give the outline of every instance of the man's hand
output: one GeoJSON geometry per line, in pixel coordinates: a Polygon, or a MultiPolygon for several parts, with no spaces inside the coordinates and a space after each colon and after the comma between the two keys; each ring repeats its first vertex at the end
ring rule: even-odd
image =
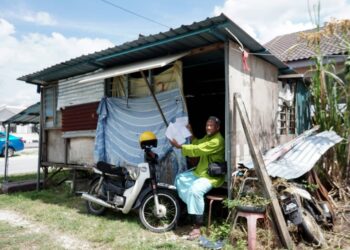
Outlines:
{"type": "Polygon", "coordinates": [[[183,147],[174,139],[172,140],[170,140],[170,144],[174,147],[178,148],[179,149],[183,147]]]}
{"type": "Polygon", "coordinates": [[[191,135],[189,138],[191,142],[193,138],[194,137],[192,128],[190,124],[187,124],[186,127],[189,131],[191,134],[191,135]]]}
{"type": "Polygon", "coordinates": [[[186,127],[190,132],[193,136],[193,131],[191,125],[189,124],[187,124],[186,127]]]}

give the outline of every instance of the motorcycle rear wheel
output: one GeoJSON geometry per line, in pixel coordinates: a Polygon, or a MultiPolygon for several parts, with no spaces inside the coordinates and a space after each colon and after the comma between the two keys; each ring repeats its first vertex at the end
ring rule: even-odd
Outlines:
{"type": "Polygon", "coordinates": [[[157,216],[156,214],[154,197],[153,193],[148,194],[143,201],[140,207],[139,212],[139,217],[142,224],[149,230],[153,232],[158,233],[169,231],[175,227],[180,216],[180,206],[178,201],[174,194],[165,190],[159,190],[158,193],[159,204],[161,208],[161,215],[157,216]]]}
{"type": "Polygon", "coordinates": [[[302,218],[302,222],[300,225],[304,239],[308,242],[309,242],[315,245],[315,247],[320,247],[325,243],[325,239],[321,228],[317,223],[314,217],[312,216],[310,212],[303,208],[301,211],[302,218]]]}
{"type": "MultiPolygon", "coordinates": [[[[102,215],[108,209],[105,207],[100,205],[93,202],[87,200],[86,202],[86,206],[89,213],[95,215],[102,215]]],[[[97,181],[93,182],[88,192],[88,194],[95,196],[96,198],[100,198],[98,187],[99,180],[95,180],[97,181]]]]}

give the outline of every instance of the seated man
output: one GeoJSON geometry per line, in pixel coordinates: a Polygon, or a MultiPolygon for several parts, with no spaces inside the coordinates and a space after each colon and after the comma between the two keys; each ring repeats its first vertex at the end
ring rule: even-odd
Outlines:
{"type": "Polygon", "coordinates": [[[216,162],[224,162],[225,149],[224,146],[224,140],[220,132],[220,120],[216,117],[210,116],[206,123],[206,135],[201,139],[193,138],[191,144],[181,145],[175,140],[172,140],[171,143],[174,147],[182,149],[182,155],[190,157],[199,157],[199,162],[194,170],[182,173],[177,176],[175,182],[180,198],[186,203],[187,207],[188,213],[194,217],[195,223],[194,228],[190,234],[190,239],[194,239],[200,236],[200,227],[203,223],[204,203],[204,195],[214,187],[220,187],[224,182],[224,177],[210,177],[207,172],[209,163],[216,162]]]}

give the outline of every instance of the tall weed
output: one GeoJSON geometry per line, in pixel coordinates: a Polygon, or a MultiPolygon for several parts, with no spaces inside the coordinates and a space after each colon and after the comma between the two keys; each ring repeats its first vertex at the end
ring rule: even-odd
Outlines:
{"type": "Polygon", "coordinates": [[[313,60],[314,64],[309,71],[311,75],[311,84],[310,88],[311,92],[313,107],[313,122],[321,127],[321,130],[333,130],[347,140],[337,145],[333,151],[328,153],[324,158],[322,168],[336,180],[343,179],[348,177],[349,166],[349,147],[350,125],[350,45],[350,20],[332,20],[321,29],[318,27],[315,32],[302,33],[301,39],[305,40],[310,50],[314,52],[313,60]],[[337,44],[331,44],[343,51],[347,51],[347,59],[345,65],[341,65],[341,70],[335,61],[331,62],[327,61],[324,54],[321,49],[329,40],[330,35],[337,39],[337,44]]]}

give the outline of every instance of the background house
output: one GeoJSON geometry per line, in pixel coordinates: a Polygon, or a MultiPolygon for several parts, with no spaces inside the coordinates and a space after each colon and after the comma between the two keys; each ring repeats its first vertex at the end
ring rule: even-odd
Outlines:
{"type": "MultiPolygon", "coordinates": [[[[5,128],[3,122],[7,120],[9,118],[20,112],[20,111],[24,109],[24,107],[20,107],[4,105],[1,105],[0,108],[0,131],[5,131],[5,128]]],[[[17,127],[16,126],[12,126],[14,127],[11,127],[11,132],[15,132],[17,131],[17,127]]]]}
{"type": "MultiPolygon", "coordinates": [[[[314,63],[312,58],[315,56],[315,52],[310,47],[305,39],[303,39],[303,34],[307,34],[317,32],[317,29],[311,29],[278,36],[265,44],[264,46],[274,55],[298,73],[303,74],[307,72],[314,63]]],[[[343,66],[347,56],[347,47],[344,42],[343,34],[335,35],[327,34],[326,36],[322,36],[320,43],[320,52],[324,58],[324,63],[334,62],[337,69],[339,69],[343,66]]],[[[348,41],[350,41],[350,34],[347,34],[348,41]]],[[[325,28],[323,27],[321,31],[325,28]]]]}
{"type": "Polygon", "coordinates": [[[289,135],[298,134],[310,126],[310,111],[305,115],[301,114],[300,110],[305,110],[306,106],[311,106],[308,97],[310,94],[308,88],[310,75],[312,75],[310,71],[311,67],[315,65],[314,58],[316,55],[315,48],[307,42],[313,39],[320,39],[319,52],[323,57],[323,63],[333,63],[337,74],[341,77],[343,72],[345,62],[348,56],[348,46],[345,41],[350,41],[350,33],[341,33],[341,29],[334,29],[331,33],[324,25],[320,30],[314,29],[291,33],[289,34],[278,36],[264,45],[268,50],[291,68],[298,73],[292,76],[285,78],[280,78],[282,90],[279,100],[280,112],[280,120],[281,134],[285,134],[289,135]],[[304,39],[308,37],[311,39],[304,39]]]}
{"type": "MultiPolygon", "coordinates": [[[[16,136],[21,137],[25,140],[25,145],[28,146],[38,146],[38,130],[34,124],[11,124],[10,129],[10,133],[16,136]]],[[[1,105],[0,108],[0,131],[5,132],[6,130],[4,122],[8,120],[10,118],[21,112],[21,111],[25,109],[25,107],[15,106],[1,105]]]]}

